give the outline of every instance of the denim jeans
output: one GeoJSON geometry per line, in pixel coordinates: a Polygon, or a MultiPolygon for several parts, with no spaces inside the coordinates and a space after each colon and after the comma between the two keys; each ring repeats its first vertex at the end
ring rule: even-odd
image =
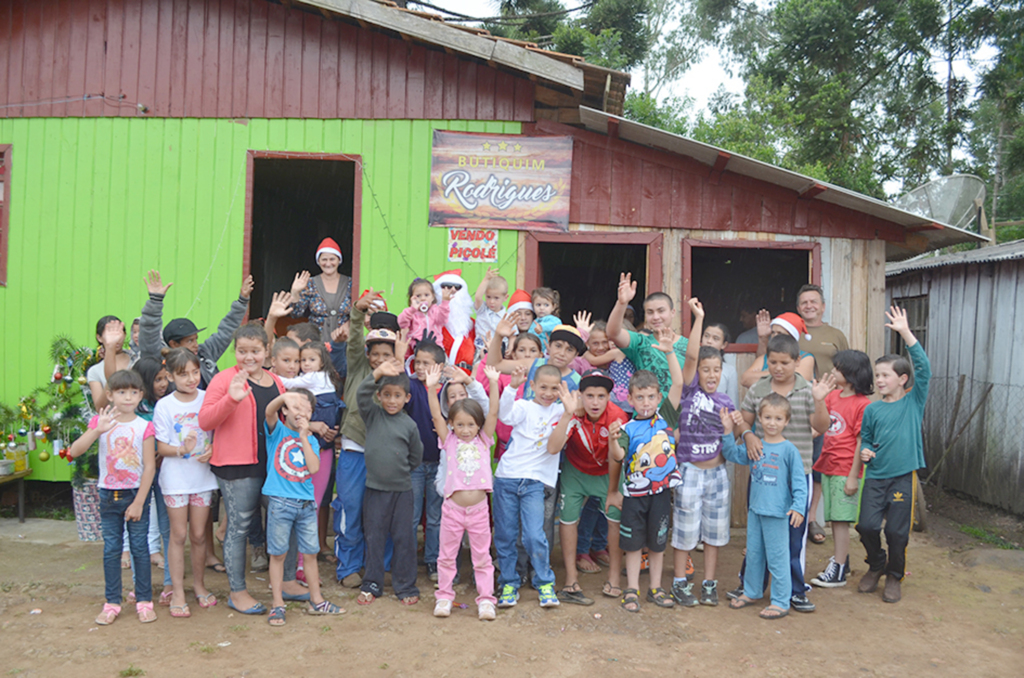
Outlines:
{"type": "Polygon", "coordinates": [[[138,574],[135,585],[135,595],[138,602],[152,601],[152,588],[150,556],[148,546],[149,512],[149,501],[143,505],[142,514],[138,521],[125,521],[125,513],[138,494],[138,489],[122,490],[99,489],[101,526],[104,542],[104,570],[106,602],[117,605],[121,602],[122,579],[121,566],[121,556],[123,548],[123,530],[127,527],[132,558],[135,570],[138,574]]]}
{"type": "Polygon", "coordinates": [[[516,571],[517,555],[516,542],[521,527],[523,543],[534,571],[532,582],[535,589],[554,582],[554,574],[550,566],[550,546],[544,529],[545,511],[545,485],[540,481],[528,479],[495,478],[493,487],[495,542],[500,572],[500,586],[509,585],[519,588],[520,578],[516,571]]]}
{"type": "MultiPolygon", "coordinates": [[[[550,548],[554,541],[554,514],[557,507],[558,489],[544,485],[543,490],[544,510],[543,531],[550,548]]],[[[530,562],[530,555],[524,544],[521,529],[517,542],[517,570],[520,576],[520,580],[524,581],[529,575],[532,568],[530,562]]]]}
{"type": "Polygon", "coordinates": [[[303,554],[314,555],[319,554],[319,545],[316,501],[310,500],[306,501],[273,496],[269,498],[268,506],[267,545],[268,554],[272,556],[286,555],[294,543],[303,554]]]}
{"type": "Polygon", "coordinates": [[[364,453],[342,449],[338,457],[336,471],[336,483],[337,495],[330,505],[334,511],[335,552],[338,561],[335,575],[339,581],[363,568],[365,563],[365,546],[362,522],[363,496],[365,492],[366,470],[364,453]]]}
{"type": "Polygon", "coordinates": [[[596,497],[590,497],[584,504],[578,525],[577,546],[577,555],[585,555],[590,553],[607,549],[607,520],[603,513],[604,507],[596,497]]]}
{"type": "Polygon", "coordinates": [[[436,461],[422,464],[411,472],[413,488],[413,522],[414,534],[421,521],[423,514],[424,501],[426,505],[426,524],[424,536],[424,562],[429,565],[436,564],[438,558],[440,526],[443,502],[443,497],[437,493],[435,486],[435,480],[439,465],[436,461]]]}

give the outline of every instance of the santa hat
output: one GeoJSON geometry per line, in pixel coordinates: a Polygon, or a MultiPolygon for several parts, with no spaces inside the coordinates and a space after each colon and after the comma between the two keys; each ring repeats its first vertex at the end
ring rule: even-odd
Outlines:
{"type": "Polygon", "coordinates": [[[808,340],[812,338],[808,332],[804,321],[797,313],[787,312],[779,315],[771,321],[771,325],[778,325],[784,329],[795,339],[799,341],[802,337],[808,340]]]}
{"type": "Polygon", "coordinates": [[[520,310],[533,311],[531,296],[526,291],[517,289],[510,297],[509,304],[506,312],[510,314],[520,310]]]}
{"type": "MultiPolygon", "coordinates": [[[[386,302],[382,296],[381,296],[371,301],[370,306],[376,311],[388,311],[386,302]]],[[[361,293],[360,298],[370,293],[369,288],[361,293]]]]}
{"type": "Polygon", "coordinates": [[[435,275],[433,284],[436,289],[445,284],[458,285],[460,289],[466,289],[466,282],[461,276],[461,269],[453,269],[435,275]]]}
{"type": "Polygon", "coordinates": [[[315,260],[319,265],[319,260],[322,254],[327,253],[336,255],[341,261],[343,258],[339,245],[333,239],[328,237],[321,242],[316,252],[315,260]]]}

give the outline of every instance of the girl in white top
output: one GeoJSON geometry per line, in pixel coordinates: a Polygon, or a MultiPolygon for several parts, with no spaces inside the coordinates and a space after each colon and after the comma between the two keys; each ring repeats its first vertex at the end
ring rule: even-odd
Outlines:
{"type": "Polygon", "coordinates": [[[212,455],[212,435],[198,427],[198,415],[206,393],[199,388],[201,373],[198,357],[186,348],[165,349],[165,365],[175,386],[175,391],[157,402],[153,422],[156,430],[157,452],[163,459],[159,481],[169,516],[171,534],[167,557],[173,588],[170,611],[172,617],[190,617],[184,590],[184,544],[187,531],[190,537],[193,586],[198,604],[205,609],[217,605],[217,600],[203,584],[206,559],[206,526],[217,482],[208,464],[212,455]]]}

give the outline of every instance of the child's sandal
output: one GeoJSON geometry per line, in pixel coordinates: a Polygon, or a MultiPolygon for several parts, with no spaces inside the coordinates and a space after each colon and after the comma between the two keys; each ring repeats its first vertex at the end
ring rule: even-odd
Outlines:
{"type": "Polygon", "coordinates": [[[418,604],[420,600],[419,596],[410,596],[400,599],[401,603],[406,606],[410,606],[418,604]]]}
{"type": "Polygon", "coordinates": [[[646,595],[647,601],[653,603],[657,606],[663,608],[670,608],[674,607],[674,601],[666,592],[663,587],[649,589],[646,595]]]}
{"type": "Polygon", "coordinates": [[[317,604],[310,603],[307,608],[306,612],[310,615],[337,615],[344,614],[345,610],[324,599],[321,603],[317,604]]]}
{"type": "Polygon", "coordinates": [[[286,608],[282,605],[277,607],[273,607],[268,618],[268,623],[272,626],[283,626],[286,622],[286,608]]]}
{"type": "Polygon", "coordinates": [[[99,625],[110,625],[117,617],[121,610],[121,606],[109,603],[106,603],[103,608],[99,616],[95,619],[95,623],[99,625]]]}
{"type": "Polygon", "coordinates": [[[213,593],[208,593],[204,595],[196,595],[197,602],[201,608],[206,609],[216,606],[218,602],[217,598],[215,597],[213,593]]]}
{"type": "Polygon", "coordinates": [[[144,602],[136,602],[136,609],[138,618],[141,623],[150,623],[156,621],[157,617],[155,613],[154,606],[152,601],[148,601],[144,602]]]}
{"type": "Polygon", "coordinates": [[[166,607],[171,605],[171,601],[173,596],[173,591],[165,591],[160,594],[158,603],[160,606],[164,606],[166,607]]]}
{"type": "Polygon", "coordinates": [[[362,591],[357,598],[356,602],[360,605],[369,605],[373,603],[376,599],[374,595],[367,591],[362,591]]]}
{"type": "Polygon", "coordinates": [[[621,599],[621,607],[626,611],[632,613],[638,613],[640,610],[640,604],[637,589],[628,588],[623,591],[623,595],[621,599]]]}

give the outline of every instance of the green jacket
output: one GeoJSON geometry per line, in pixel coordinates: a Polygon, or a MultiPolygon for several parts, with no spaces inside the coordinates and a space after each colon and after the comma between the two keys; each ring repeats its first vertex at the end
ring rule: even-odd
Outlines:
{"type": "Polygon", "coordinates": [[[361,446],[365,446],[366,434],[365,424],[356,406],[358,386],[372,373],[367,356],[365,346],[364,324],[365,312],[353,306],[350,317],[350,335],[347,346],[347,355],[348,371],[345,384],[344,399],[347,406],[340,434],[352,440],[361,446]]]}

